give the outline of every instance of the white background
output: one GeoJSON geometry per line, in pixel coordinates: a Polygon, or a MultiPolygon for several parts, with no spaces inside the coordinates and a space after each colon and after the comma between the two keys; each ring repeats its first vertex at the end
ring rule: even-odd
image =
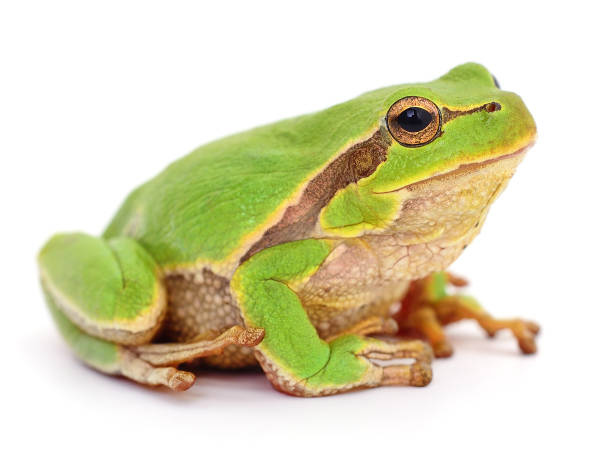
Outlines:
{"type": "Polygon", "coordinates": [[[328,2],[142,2],[3,2],[0,8],[0,161],[2,252],[1,444],[75,451],[159,451],[232,451],[240,447],[271,451],[492,451],[610,451],[610,316],[610,163],[610,24],[601,2],[480,2],[383,1],[338,3],[328,2]],[[433,384],[426,388],[384,388],[319,399],[298,399],[276,393],[261,374],[201,373],[195,387],[183,394],[152,390],[89,370],[74,359],[52,325],[38,287],[35,254],[52,232],[78,230],[99,234],[127,192],[200,143],[256,125],[319,109],[384,85],[431,80],[464,61],[481,61],[497,76],[503,88],[520,93],[539,126],[539,139],[507,190],[495,204],[483,232],[452,268],[473,280],[472,290],[493,314],[534,318],[543,325],[538,356],[522,357],[508,334],[491,342],[470,322],[448,330],[457,352],[452,359],[435,361],[433,384]]]}

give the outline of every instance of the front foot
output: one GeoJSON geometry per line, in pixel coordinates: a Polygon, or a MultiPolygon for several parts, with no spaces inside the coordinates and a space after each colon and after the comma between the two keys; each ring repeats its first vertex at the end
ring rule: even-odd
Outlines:
{"type": "Polygon", "coordinates": [[[282,372],[271,363],[260,356],[260,361],[268,378],[277,390],[296,396],[326,396],[358,389],[385,386],[409,386],[424,387],[432,381],[431,363],[433,358],[431,347],[427,343],[417,340],[391,342],[349,334],[338,338],[329,343],[329,358],[323,368],[310,377],[300,380],[293,377],[286,372],[282,372]],[[408,358],[410,363],[383,365],[387,361],[395,361],[408,358]]]}
{"type": "Polygon", "coordinates": [[[436,358],[448,358],[452,356],[454,352],[452,345],[445,339],[437,342],[438,343],[433,343],[432,346],[433,351],[436,358]]]}
{"type": "Polygon", "coordinates": [[[472,319],[476,321],[487,334],[492,339],[500,330],[509,329],[517,341],[522,354],[533,354],[537,352],[537,348],[535,339],[540,330],[539,325],[535,322],[517,318],[513,319],[496,319],[489,314],[473,299],[469,297],[461,295],[448,296],[437,302],[434,309],[438,318],[443,326],[464,319],[472,319]]]}
{"type": "Polygon", "coordinates": [[[540,330],[539,325],[532,321],[520,319],[511,319],[505,320],[493,318],[485,313],[475,318],[479,324],[487,333],[490,338],[494,337],[498,331],[505,329],[510,330],[516,339],[521,350],[525,354],[534,354],[537,350],[535,339],[540,330]]]}
{"type": "Polygon", "coordinates": [[[461,294],[449,294],[447,290],[449,286],[462,287],[467,285],[467,281],[450,273],[445,272],[434,274],[412,283],[402,303],[402,310],[395,316],[402,333],[414,333],[427,339],[432,346],[434,353],[436,357],[449,357],[453,354],[453,350],[444,333],[443,326],[465,319],[474,319],[492,339],[498,331],[506,329],[510,330],[516,339],[520,349],[525,354],[534,354],[537,350],[535,338],[540,329],[537,323],[521,319],[496,319],[486,312],[475,299],[461,294]]]}
{"type": "Polygon", "coordinates": [[[432,379],[432,371],[431,364],[433,357],[433,351],[427,343],[416,340],[391,343],[374,339],[370,339],[367,345],[356,355],[372,363],[372,372],[375,376],[375,386],[384,386],[399,385],[423,387],[429,384],[432,379]],[[385,361],[407,358],[415,360],[412,364],[384,365],[385,361]]]}

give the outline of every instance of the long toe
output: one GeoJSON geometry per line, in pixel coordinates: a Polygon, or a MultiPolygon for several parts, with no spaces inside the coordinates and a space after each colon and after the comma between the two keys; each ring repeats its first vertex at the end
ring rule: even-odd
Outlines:
{"type": "Polygon", "coordinates": [[[432,369],[430,364],[421,362],[416,362],[411,365],[393,365],[382,367],[382,385],[404,385],[422,387],[428,385],[432,379],[432,369]]]}

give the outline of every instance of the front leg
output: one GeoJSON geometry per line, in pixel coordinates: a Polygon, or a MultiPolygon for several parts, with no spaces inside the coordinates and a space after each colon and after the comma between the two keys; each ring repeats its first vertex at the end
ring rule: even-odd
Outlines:
{"type": "Polygon", "coordinates": [[[447,290],[449,286],[462,287],[467,285],[467,281],[447,272],[438,272],[419,280],[412,282],[410,287],[402,302],[402,309],[395,317],[401,330],[405,333],[416,333],[425,337],[433,347],[436,357],[449,357],[453,352],[452,346],[448,342],[443,331],[443,326],[465,319],[474,319],[491,338],[500,330],[507,329],[511,331],[516,338],[522,352],[526,354],[533,354],[537,350],[535,338],[539,331],[539,327],[536,323],[518,318],[508,319],[497,319],[488,314],[474,298],[461,294],[449,294],[447,290]]]}
{"type": "Polygon", "coordinates": [[[247,326],[265,328],[265,338],[256,348],[256,355],[269,380],[278,390],[297,396],[318,396],[334,394],[358,388],[386,385],[405,385],[424,386],[431,381],[431,352],[427,345],[419,341],[388,342],[353,334],[345,334],[328,343],[319,337],[292,286],[314,274],[333,248],[333,242],[324,240],[303,240],[276,246],[259,252],[240,266],[231,282],[231,288],[240,308],[247,326]],[[407,365],[378,366],[373,360],[389,360],[399,358],[414,358],[414,363],[407,365]]]}

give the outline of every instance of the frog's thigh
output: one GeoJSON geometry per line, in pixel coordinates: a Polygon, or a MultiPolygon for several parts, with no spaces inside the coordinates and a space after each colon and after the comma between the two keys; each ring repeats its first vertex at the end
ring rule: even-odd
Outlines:
{"type": "Polygon", "coordinates": [[[262,329],[245,329],[239,326],[232,327],[215,339],[190,343],[164,344],[148,344],[137,346],[122,346],[87,334],[69,320],[55,304],[52,298],[46,293],[49,309],[63,337],[79,358],[93,368],[108,374],[122,375],[139,383],[150,385],[163,385],[175,390],[186,390],[193,384],[195,377],[192,373],[179,370],[169,365],[173,365],[205,356],[220,353],[227,345],[234,344],[245,346],[253,346],[261,341],[263,334],[262,329]]]}
{"type": "Polygon", "coordinates": [[[261,251],[242,264],[236,272],[231,282],[231,288],[241,310],[247,326],[265,328],[265,338],[256,348],[256,356],[273,385],[280,390],[294,395],[307,396],[327,395],[362,387],[373,387],[381,385],[426,385],[431,377],[430,361],[431,353],[429,347],[419,341],[410,341],[390,343],[353,334],[343,335],[328,343],[320,339],[292,286],[312,275],[329,254],[333,246],[331,241],[312,239],[283,244],[261,251]],[[417,359],[412,365],[397,365],[381,367],[369,359],[385,360],[408,357],[417,359]]]}
{"type": "Polygon", "coordinates": [[[127,238],[102,239],[79,233],[56,235],[44,246],[39,255],[39,264],[42,286],[55,305],[71,322],[90,335],[116,343],[129,345],[146,343],[153,337],[160,325],[166,309],[166,294],[159,270],[152,257],[134,240],[127,238]]]}
{"type": "Polygon", "coordinates": [[[147,345],[160,326],[166,307],[166,295],[156,264],[143,248],[131,239],[119,238],[107,241],[82,234],[55,235],[40,252],[39,261],[43,289],[51,312],[63,336],[79,358],[98,370],[111,374],[121,374],[138,382],[154,385],[164,385],[177,390],[184,390],[193,383],[194,375],[167,366],[218,353],[229,344],[253,346],[263,338],[263,330],[244,328],[237,326],[225,332],[215,339],[181,344],[147,345]]]}

